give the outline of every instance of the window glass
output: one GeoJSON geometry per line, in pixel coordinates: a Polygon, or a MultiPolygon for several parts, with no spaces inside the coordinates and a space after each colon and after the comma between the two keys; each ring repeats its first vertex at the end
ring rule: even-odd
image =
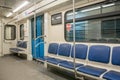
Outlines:
{"type": "MultiPolygon", "coordinates": [[[[111,12],[115,11],[119,11],[120,9],[120,3],[119,2],[117,3],[104,4],[102,5],[100,4],[86,7],[82,8],[80,8],[76,9],[75,16],[76,20],[77,19],[85,17],[99,14],[111,12]]],[[[66,20],[72,20],[73,18],[73,14],[72,9],[70,12],[69,10],[66,14],[66,20]]]]}
{"type": "Polygon", "coordinates": [[[120,38],[120,19],[116,19],[116,37],[119,38],[120,38]]]}
{"type": "Polygon", "coordinates": [[[6,25],[5,28],[5,32],[4,30],[5,34],[5,37],[3,37],[7,40],[15,40],[16,36],[16,27],[13,25],[6,25]]]}
{"type": "MultiPolygon", "coordinates": [[[[75,13],[75,17],[76,19],[84,17],[93,15],[100,14],[101,10],[100,12],[100,6],[93,6],[95,7],[81,9],[81,10],[78,9],[75,13]]],[[[73,12],[71,11],[67,13],[66,16],[66,20],[72,20],[73,18],[73,12]]]]}
{"type": "Polygon", "coordinates": [[[102,31],[102,37],[105,38],[115,38],[116,36],[116,30],[115,26],[116,28],[115,24],[115,20],[113,19],[111,20],[106,20],[102,21],[102,27],[101,25],[102,31]],[[109,24],[109,25],[108,26],[108,24],[109,24]]]}
{"type": "MultiPolygon", "coordinates": [[[[75,37],[76,41],[92,41],[97,42],[95,41],[99,42],[102,41],[102,42],[106,40],[113,39],[119,39],[120,37],[120,18],[117,19],[117,16],[115,20],[114,18],[112,19],[106,19],[108,20],[104,19],[106,20],[102,19],[89,20],[85,21],[79,21],[75,23],[76,28],[75,29],[76,33],[75,34],[76,36],[75,37]]],[[[73,23],[68,23],[66,24],[65,33],[66,31],[65,37],[67,41],[73,41],[73,23]]]]}
{"type": "Polygon", "coordinates": [[[24,40],[24,24],[21,24],[20,27],[20,40],[24,40]]]}

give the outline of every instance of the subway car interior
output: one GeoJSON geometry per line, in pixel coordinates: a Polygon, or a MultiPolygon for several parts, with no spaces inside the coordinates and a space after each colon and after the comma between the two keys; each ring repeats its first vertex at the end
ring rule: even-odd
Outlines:
{"type": "Polygon", "coordinates": [[[120,0],[0,0],[0,80],[120,80],[120,0]]]}

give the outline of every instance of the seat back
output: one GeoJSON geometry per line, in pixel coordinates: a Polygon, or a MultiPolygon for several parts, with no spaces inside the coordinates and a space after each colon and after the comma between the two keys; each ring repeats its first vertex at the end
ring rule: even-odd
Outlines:
{"type": "Polygon", "coordinates": [[[58,55],[69,57],[70,55],[71,48],[71,44],[63,43],[64,44],[60,44],[58,52],[58,55]]]}
{"type": "Polygon", "coordinates": [[[89,59],[91,61],[103,63],[109,63],[110,53],[110,47],[101,45],[93,45],[95,46],[91,46],[89,50],[88,60],[89,59]]]}
{"type": "Polygon", "coordinates": [[[17,41],[17,42],[16,46],[19,47],[20,47],[22,42],[21,41],[17,41]]]}
{"type": "Polygon", "coordinates": [[[112,54],[112,63],[113,65],[117,65],[120,66],[120,46],[116,46],[118,47],[113,47],[112,54]]]}
{"type": "Polygon", "coordinates": [[[57,54],[58,50],[59,44],[55,43],[51,43],[49,44],[48,53],[53,54],[57,54]]]}
{"type": "MultiPolygon", "coordinates": [[[[88,46],[83,44],[76,44],[75,47],[75,57],[79,59],[86,59],[88,46]]],[[[72,50],[71,56],[73,59],[74,55],[74,47],[73,45],[72,50]]]]}
{"type": "Polygon", "coordinates": [[[27,41],[23,41],[22,44],[21,48],[27,48],[27,41]]]}
{"type": "Polygon", "coordinates": [[[23,48],[27,48],[27,41],[17,41],[17,47],[23,48]]]}

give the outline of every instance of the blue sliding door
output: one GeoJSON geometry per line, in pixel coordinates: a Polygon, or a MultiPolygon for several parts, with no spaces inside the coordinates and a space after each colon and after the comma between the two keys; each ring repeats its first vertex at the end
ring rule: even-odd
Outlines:
{"type": "Polygon", "coordinates": [[[36,18],[36,32],[34,33],[34,19],[35,18],[31,19],[31,23],[32,37],[32,55],[34,59],[37,59],[45,57],[44,56],[44,38],[39,36],[42,36],[44,31],[43,26],[43,16],[39,16],[37,17],[36,18]],[[35,34],[36,37],[34,37],[34,34],[35,34]]]}

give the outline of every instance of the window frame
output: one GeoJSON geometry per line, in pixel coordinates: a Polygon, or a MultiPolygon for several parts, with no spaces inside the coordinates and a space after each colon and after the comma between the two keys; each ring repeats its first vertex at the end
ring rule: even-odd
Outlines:
{"type": "MultiPolygon", "coordinates": [[[[7,40],[15,40],[16,38],[16,26],[14,25],[7,24],[6,26],[5,24],[4,31],[4,39],[7,40]],[[13,39],[11,38],[12,39],[7,39],[6,36],[6,27],[9,27],[14,28],[14,38],[13,39]]],[[[12,36],[12,33],[11,34],[12,36]]]]}
{"type": "Polygon", "coordinates": [[[51,17],[51,25],[57,25],[62,24],[62,12],[58,12],[60,13],[52,14],[51,17]],[[53,22],[52,18],[57,16],[61,17],[59,20],[59,22],[53,23],[53,22]]]}
{"type": "MultiPolygon", "coordinates": [[[[94,15],[87,16],[80,18],[76,18],[75,21],[76,22],[84,21],[89,20],[100,19],[107,18],[111,17],[110,18],[115,16],[116,18],[117,16],[120,17],[120,10],[116,10],[118,11],[114,11],[105,13],[100,12],[102,13],[94,15]]],[[[73,19],[69,20],[67,20],[67,15],[68,13],[73,11],[74,10],[69,10],[65,12],[64,17],[64,37],[65,41],[69,42],[73,42],[71,40],[69,41],[67,40],[66,31],[67,31],[66,28],[66,24],[68,23],[72,23],[73,21],[73,19]]],[[[74,9],[76,10],[74,11],[80,11],[82,9],[87,8],[91,6],[95,6],[99,5],[100,6],[106,4],[102,2],[103,3],[92,4],[94,5],[90,5],[83,7],[74,9]]],[[[99,41],[93,41],[95,42],[87,40],[83,41],[79,40],[81,41],[75,41],[78,42],[86,42],[99,43],[108,43],[106,42],[99,42],[101,41],[97,42],[99,41]]],[[[102,8],[99,9],[102,10],[102,8]]],[[[117,39],[117,38],[116,37],[116,39],[117,39]]],[[[111,43],[112,43],[112,42],[111,41],[111,43]]]]}
{"type": "Polygon", "coordinates": [[[24,24],[21,24],[20,27],[20,40],[25,40],[24,39],[24,24]],[[21,27],[23,27],[23,38],[21,39],[21,35],[22,37],[21,32],[21,27]]]}

